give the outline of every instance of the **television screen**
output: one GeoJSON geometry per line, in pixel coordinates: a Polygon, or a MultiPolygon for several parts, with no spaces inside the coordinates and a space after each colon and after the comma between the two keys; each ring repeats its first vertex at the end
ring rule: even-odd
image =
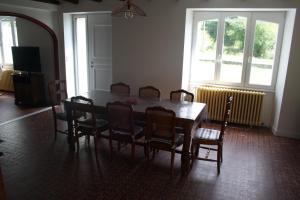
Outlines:
{"type": "Polygon", "coordinates": [[[12,51],[14,70],[16,70],[30,72],[41,72],[40,55],[39,51],[39,47],[36,47],[20,46],[18,47],[12,47],[12,51]]]}

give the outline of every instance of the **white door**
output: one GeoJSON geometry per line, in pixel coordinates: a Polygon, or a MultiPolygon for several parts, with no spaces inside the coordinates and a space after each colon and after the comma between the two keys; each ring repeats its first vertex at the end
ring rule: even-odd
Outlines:
{"type": "Polygon", "coordinates": [[[112,82],[112,22],[110,13],[98,13],[96,14],[90,14],[87,16],[88,22],[87,28],[88,36],[88,56],[89,62],[88,60],[89,66],[89,90],[101,90],[108,91],[110,90],[110,86],[112,82]]]}

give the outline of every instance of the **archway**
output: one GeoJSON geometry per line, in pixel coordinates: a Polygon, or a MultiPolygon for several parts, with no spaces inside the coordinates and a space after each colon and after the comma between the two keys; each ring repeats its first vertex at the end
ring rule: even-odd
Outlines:
{"type": "Polygon", "coordinates": [[[0,16],[12,16],[22,18],[30,21],[41,27],[47,31],[50,35],[52,39],[53,46],[54,60],[54,75],[55,79],[59,79],[60,78],[59,67],[58,47],[58,41],[57,37],[55,33],[49,26],[42,22],[34,18],[23,14],[10,12],[4,12],[0,11],[0,16]]]}

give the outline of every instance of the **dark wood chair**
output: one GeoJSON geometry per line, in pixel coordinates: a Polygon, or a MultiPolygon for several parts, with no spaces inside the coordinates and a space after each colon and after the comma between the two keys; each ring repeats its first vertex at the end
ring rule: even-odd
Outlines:
{"type": "Polygon", "coordinates": [[[170,96],[170,100],[173,101],[184,101],[193,102],[194,100],[194,94],[182,89],[179,90],[171,91],[170,96]]]}
{"type": "Polygon", "coordinates": [[[74,121],[75,136],[74,134],[77,145],[77,152],[79,152],[79,138],[82,136],[86,136],[89,143],[90,136],[93,136],[94,138],[95,153],[97,153],[97,137],[101,135],[101,132],[108,130],[108,122],[102,119],[97,119],[95,113],[94,104],[92,100],[81,96],[71,97],[72,120],[74,121]],[[75,102],[80,102],[80,104],[79,104],[75,102]],[[82,117],[77,117],[80,116],[82,117]]]}
{"type": "Polygon", "coordinates": [[[113,148],[112,141],[114,140],[118,141],[119,149],[120,147],[120,142],[129,143],[131,143],[131,155],[133,159],[135,155],[135,146],[138,140],[144,136],[144,132],[142,127],[135,125],[133,119],[133,110],[131,105],[127,104],[117,101],[118,102],[107,103],[107,110],[109,126],[109,141],[111,153],[111,156],[113,152],[113,148]]]}
{"type": "Polygon", "coordinates": [[[218,175],[220,172],[220,167],[221,163],[223,160],[223,143],[224,133],[227,126],[229,117],[230,115],[233,98],[232,96],[229,96],[226,101],[226,106],[224,114],[224,117],[221,126],[221,130],[217,130],[204,128],[198,128],[192,140],[192,146],[191,150],[192,156],[192,166],[195,159],[208,161],[217,162],[217,167],[218,175]],[[210,150],[217,151],[217,159],[210,159],[208,158],[210,150]],[[206,156],[203,158],[204,157],[199,157],[199,148],[202,148],[207,150],[206,156]],[[206,146],[213,146],[217,146],[217,148],[212,148],[206,146]],[[207,145],[205,146],[200,146],[202,145],[207,145]]]}
{"type": "Polygon", "coordinates": [[[55,141],[57,137],[57,133],[60,132],[58,133],[68,134],[68,131],[66,130],[59,130],[57,126],[58,120],[66,122],[67,121],[67,117],[65,112],[64,110],[64,106],[62,103],[62,101],[68,98],[67,92],[66,81],[64,80],[55,80],[48,83],[48,90],[51,104],[52,108],[52,111],[54,119],[54,131],[55,141]]]}
{"type": "Polygon", "coordinates": [[[111,88],[110,86],[111,93],[117,94],[119,95],[130,96],[130,86],[124,83],[121,82],[117,83],[111,84],[111,88]]]}
{"type": "Polygon", "coordinates": [[[155,156],[155,151],[160,150],[171,151],[171,166],[170,171],[173,175],[173,170],[175,154],[177,147],[183,144],[183,139],[182,135],[176,134],[175,129],[175,121],[176,115],[174,111],[166,109],[162,107],[148,107],[146,110],[146,150],[145,150],[148,161],[149,159],[149,152],[151,148],[153,155],[153,159],[155,156]]]}
{"type": "Polygon", "coordinates": [[[160,98],[160,90],[152,86],[147,86],[139,88],[139,97],[144,98],[160,98]]]}
{"type": "MultiPolygon", "coordinates": [[[[185,101],[192,102],[194,101],[194,97],[193,93],[191,93],[185,90],[181,89],[179,90],[171,91],[170,94],[170,100],[173,101],[185,101]]],[[[175,127],[176,132],[179,133],[184,133],[184,128],[182,127],[175,127]]]]}

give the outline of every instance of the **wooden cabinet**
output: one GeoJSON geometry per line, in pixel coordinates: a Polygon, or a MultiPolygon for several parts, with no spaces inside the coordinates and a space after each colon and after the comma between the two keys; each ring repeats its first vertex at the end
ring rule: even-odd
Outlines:
{"type": "Polygon", "coordinates": [[[41,105],[45,104],[44,80],[44,75],[41,73],[24,73],[22,74],[13,74],[13,81],[15,93],[15,103],[16,105],[20,104],[25,105],[30,105],[34,106],[41,105]]]}

